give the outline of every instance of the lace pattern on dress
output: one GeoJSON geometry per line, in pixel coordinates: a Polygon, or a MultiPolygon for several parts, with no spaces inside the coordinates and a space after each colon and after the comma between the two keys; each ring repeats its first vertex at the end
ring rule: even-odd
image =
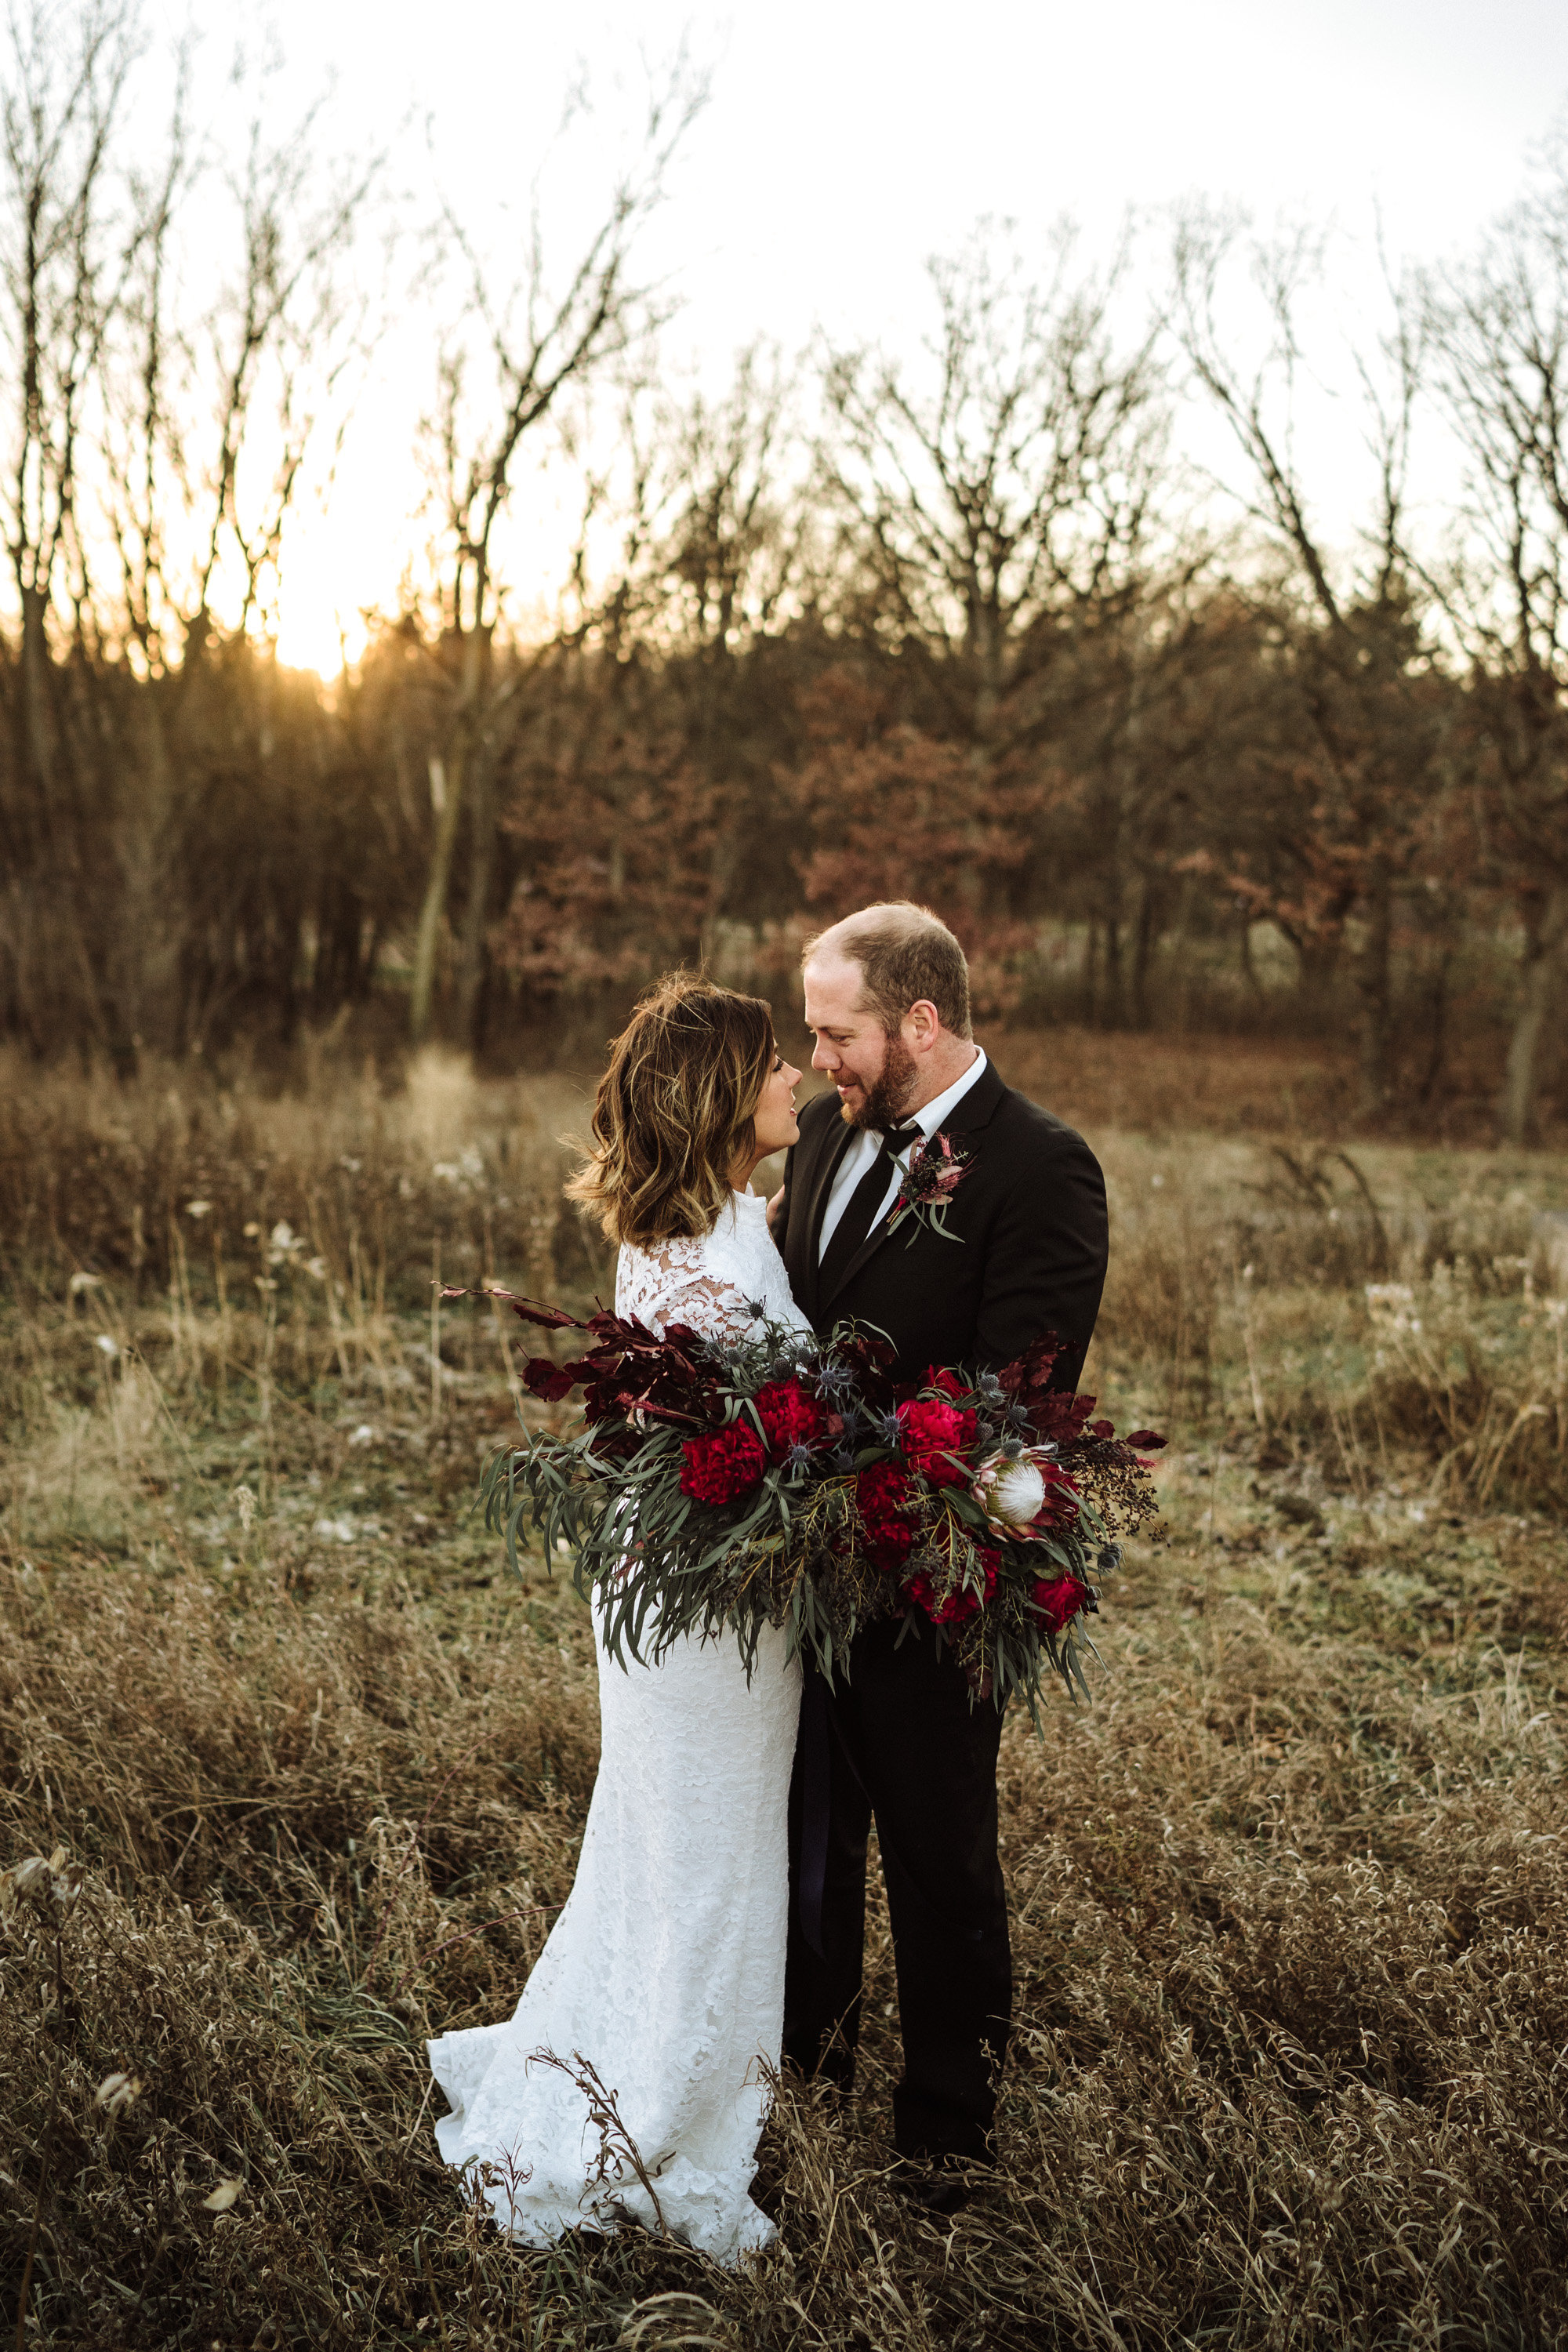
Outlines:
{"type": "Polygon", "coordinates": [[[649,1249],[624,1245],[617,1268],[617,1308],[661,1333],[671,1323],[684,1324],[708,1338],[737,1342],[753,1331],[760,1309],[769,1311],[767,1266],[752,1263],[758,1255],[751,1215],[742,1222],[732,1205],[709,1235],[673,1237],[649,1249]]]}

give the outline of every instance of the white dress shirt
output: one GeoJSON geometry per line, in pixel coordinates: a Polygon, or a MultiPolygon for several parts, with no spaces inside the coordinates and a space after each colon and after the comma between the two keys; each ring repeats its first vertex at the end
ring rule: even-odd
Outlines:
{"type": "MultiPolygon", "coordinates": [[[[859,1181],[872,1165],[881,1148],[882,1135],[875,1129],[861,1129],[847,1148],[833,1176],[822,1224],[818,1252],[819,1262],[859,1181]]],[[[919,1109],[899,1119],[899,1126],[918,1125],[928,1140],[983,1075],[988,1061],[983,1049],[976,1049],[975,1059],[954,1084],[919,1109]]],[[[889,1213],[902,1179],[897,1166],[889,1167],[887,1192],[876,1217],[871,1220],[871,1231],[889,1213]]]]}

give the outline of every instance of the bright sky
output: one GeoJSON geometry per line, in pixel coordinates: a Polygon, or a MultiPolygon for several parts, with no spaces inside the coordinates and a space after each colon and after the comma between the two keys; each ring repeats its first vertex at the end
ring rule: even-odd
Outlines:
{"type": "MultiPolygon", "coordinates": [[[[1568,10],[1560,0],[1132,0],[1098,10],[1056,0],[971,0],[962,8],[914,0],[803,0],[704,16],[657,0],[570,10],[529,0],[476,0],[450,14],[406,0],[278,0],[274,17],[300,99],[328,69],[339,77],[331,114],[341,136],[396,138],[395,172],[417,207],[436,170],[458,212],[495,255],[521,231],[529,190],[576,63],[585,64],[606,125],[597,157],[574,145],[570,173],[547,180],[563,252],[595,215],[610,170],[611,128],[641,87],[641,59],[666,57],[681,38],[712,68],[712,101],[691,133],[646,251],[685,304],[664,342],[670,364],[721,381],[733,352],[761,331],[795,352],[820,324],[839,340],[873,335],[909,350],[923,326],[921,264],[987,215],[1014,219],[1024,245],[1065,211],[1081,220],[1089,244],[1109,245],[1127,207],[1150,215],[1194,192],[1240,200],[1267,226],[1282,211],[1336,220],[1335,314],[1376,309],[1375,216],[1394,255],[1435,258],[1465,241],[1522,190],[1529,159],[1568,101],[1568,10]]],[[[429,385],[430,329],[413,305],[361,399],[357,423],[327,512],[300,519],[285,579],[285,657],[334,668],[339,615],[356,650],[355,608],[391,598],[410,544],[416,482],[407,451],[429,385]]],[[[521,593],[544,588],[561,541],[537,524],[532,546],[510,551],[521,593]]],[[[1146,240],[1152,282],[1166,242],[1157,223],[1146,240]]]]}

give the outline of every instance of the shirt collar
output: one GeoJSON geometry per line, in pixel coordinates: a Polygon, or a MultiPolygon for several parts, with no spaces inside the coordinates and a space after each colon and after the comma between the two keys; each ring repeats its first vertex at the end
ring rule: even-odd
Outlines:
{"type": "Polygon", "coordinates": [[[984,1049],[977,1049],[975,1060],[953,1085],[910,1116],[910,1122],[919,1126],[928,1139],[933,1135],[961,1100],[979,1080],[987,1066],[987,1058],[984,1049]]]}

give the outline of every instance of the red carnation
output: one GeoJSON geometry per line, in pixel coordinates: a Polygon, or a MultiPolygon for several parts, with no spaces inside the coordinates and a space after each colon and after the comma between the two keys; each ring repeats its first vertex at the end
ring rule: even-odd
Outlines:
{"type": "Polygon", "coordinates": [[[1068,1574],[1052,1580],[1037,1580],[1033,1587],[1032,1604],[1052,1633],[1061,1633],[1089,1598],[1088,1589],[1077,1577],[1068,1574]]]}
{"type": "Polygon", "coordinates": [[[915,1530],[910,1515],[913,1495],[910,1475],[894,1463],[878,1463],[861,1473],[857,1481],[857,1507],[865,1533],[867,1554],[878,1567],[891,1574],[901,1568],[914,1541],[915,1530]]]}
{"type": "Polygon", "coordinates": [[[752,1401],[766,1438],[769,1454],[777,1461],[797,1444],[811,1444],[822,1435],[823,1413],[819,1402],[807,1393],[797,1380],[769,1384],[759,1391],[752,1401]]]}
{"type": "Polygon", "coordinates": [[[736,1423],[714,1434],[684,1441],[682,1450],[687,1463],[680,1478],[680,1492],[714,1507],[732,1502],[757,1484],[763,1473],[765,1458],[762,1442],[750,1427],[736,1423]]]}
{"type": "Polygon", "coordinates": [[[976,1415],[938,1400],[913,1400],[898,1406],[902,1448],[912,1467],[932,1486],[967,1485],[972,1473],[964,1463],[942,1457],[962,1454],[975,1442],[976,1415]]]}
{"type": "MultiPolygon", "coordinates": [[[[983,1605],[983,1599],[967,1584],[953,1589],[939,1601],[936,1597],[931,1577],[924,1570],[911,1579],[906,1588],[907,1597],[918,1604],[932,1623],[942,1625],[960,1625],[976,1614],[983,1605]]],[[[1001,1555],[991,1547],[976,1547],[984,1580],[984,1602],[989,1602],[994,1593],[1001,1555]]]]}

